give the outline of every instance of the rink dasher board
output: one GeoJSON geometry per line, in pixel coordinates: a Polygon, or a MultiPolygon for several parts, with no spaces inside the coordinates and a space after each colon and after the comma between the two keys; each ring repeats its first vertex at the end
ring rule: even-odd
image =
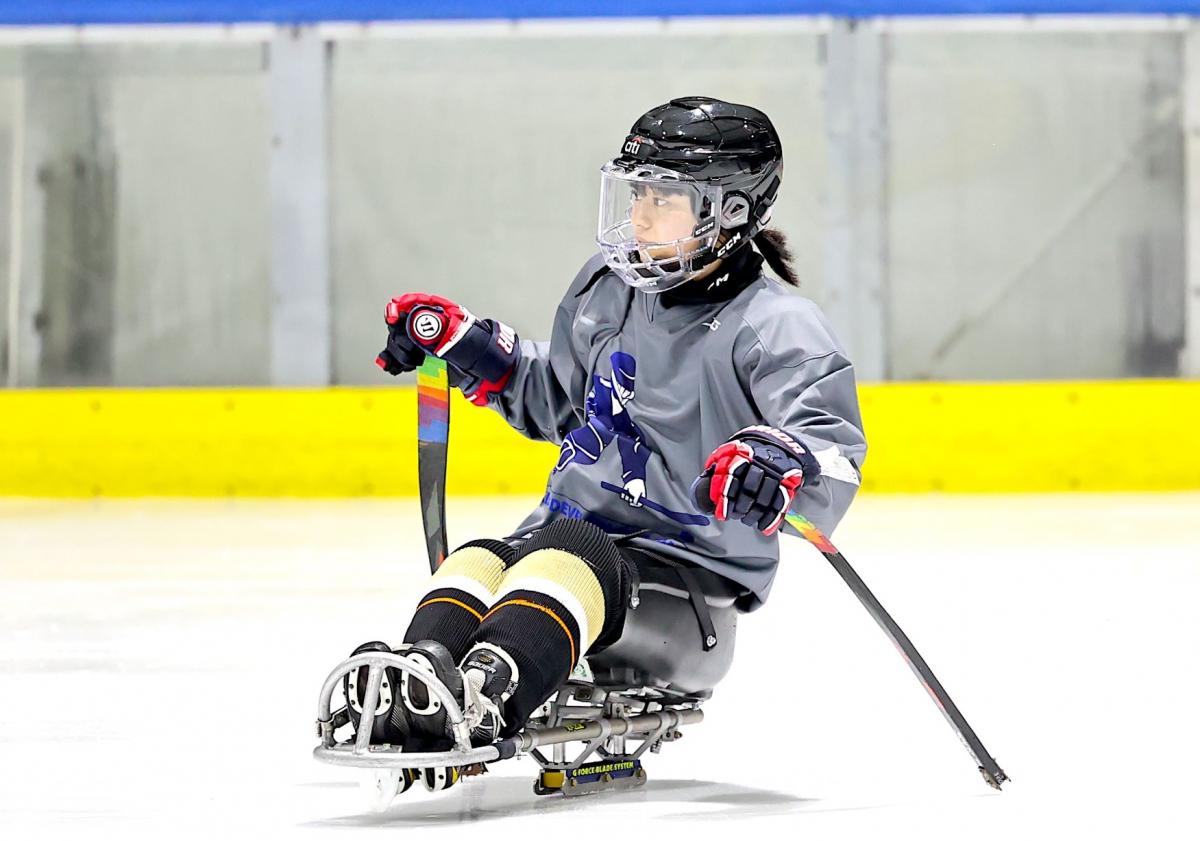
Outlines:
{"type": "MultiPolygon", "coordinates": [[[[295,498],[406,497],[418,495],[416,448],[396,447],[395,430],[415,428],[416,409],[412,386],[368,388],[0,389],[0,495],[48,498],[142,497],[295,498]],[[389,452],[390,469],[381,471],[379,452],[389,452]]],[[[863,473],[864,492],[1026,493],[1086,491],[1168,491],[1200,488],[1200,379],[1118,381],[863,383],[857,388],[870,449],[863,473]],[[1111,442],[1125,440],[1130,407],[1156,420],[1156,434],[1139,443],[1137,459],[1126,458],[1111,442]],[[1012,429],[1039,429],[1038,436],[1010,435],[1012,429]]],[[[452,389],[451,409],[455,414],[455,451],[448,456],[447,492],[541,498],[558,452],[553,445],[531,441],[512,431],[498,414],[474,407],[452,389]],[[504,471],[478,471],[478,452],[507,467],[504,471]]]]}

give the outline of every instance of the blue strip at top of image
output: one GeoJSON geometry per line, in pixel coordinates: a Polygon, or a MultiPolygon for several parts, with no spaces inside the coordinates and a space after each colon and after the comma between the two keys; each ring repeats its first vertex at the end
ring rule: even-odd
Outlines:
{"type": "Polygon", "coordinates": [[[858,0],[628,0],[391,0],[201,0],[0,0],[0,25],[185,24],[262,22],[307,23],[322,21],[472,20],[565,18],[722,16],[735,15],[826,15],[843,17],[1009,14],[1200,14],[1200,0],[858,0]]]}

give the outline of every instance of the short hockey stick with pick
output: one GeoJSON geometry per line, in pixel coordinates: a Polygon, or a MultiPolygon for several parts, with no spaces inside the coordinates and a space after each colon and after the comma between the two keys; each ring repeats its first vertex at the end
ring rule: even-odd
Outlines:
{"type": "Polygon", "coordinates": [[[846,560],[825,535],[803,516],[789,512],[786,516],[787,522],[824,555],[900,652],[974,759],[983,778],[991,786],[999,790],[1008,777],[989,753],[908,637],[887,612],[846,560]]]}

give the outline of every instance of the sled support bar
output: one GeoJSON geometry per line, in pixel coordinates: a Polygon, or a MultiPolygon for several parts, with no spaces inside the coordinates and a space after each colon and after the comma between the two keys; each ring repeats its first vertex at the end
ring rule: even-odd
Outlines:
{"type": "MultiPolygon", "coordinates": [[[[463,750],[457,748],[449,751],[404,753],[398,748],[390,746],[372,746],[364,752],[349,744],[323,743],[313,750],[316,760],[336,765],[371,768],[405,768],[454,767],[509,758],[519,753],[526,753],[540,747],[576,741],[591,741],[616,736],[632,736],[665,733],[677,727],[698,723],[704,719],[701,709],[680,710],[664,710],[636,715],[629,718],[604,718],[583,723],[575,722],[553,727],[528,729],[517,735],[488,746],[463,750]]],[[[320,723],[322,727],[331,726],[332,719],[320,723]]]]}
{"type": "Polygon", "coordinates": [[[514,737],[518,742],[518,751],[523,753],[539,747],[575,741],[589,741],[616,736],[633,736],[650,734],[660,730],[665,732],[679,726],[697,723],[703,720],[704,712],[699,709],[664,710],[636,715],[627,719],[617,718],[602,718],[582,724],[578,722],[547,728],[530,728],[514,737]]]}

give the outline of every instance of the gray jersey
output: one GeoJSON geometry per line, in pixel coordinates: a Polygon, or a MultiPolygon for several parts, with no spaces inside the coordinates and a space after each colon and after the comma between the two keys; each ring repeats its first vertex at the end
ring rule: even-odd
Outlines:
{"type": "Polygon", "coordinates": [[[730,300],[664,306],[659,297],[631,289],[611,272],[588,284],[605,265],[598,255],[584,265],[558,308],[550,342],[522,341],[522,359],[503,392],[491,398],[490,406],[526,437],[558,443],[561,452],[541,503],[515,533],[522,536],[558,517],[586,518],[612,534],[645,531],[631,540],[634,546],[700,565],[748,588],[761,605],[768,595],[778,563],[778,536],[768,537],[738,521],[719,522],[696,509],[689,489],[712,450],[743,428],[760,423],[775,427],[806,443],[822,464],[821,481],[801,488],[793,508],[829,535],[846,511],[858,487],[866,451],[852,367],[817,305],[764,274],[730,300]]]}

